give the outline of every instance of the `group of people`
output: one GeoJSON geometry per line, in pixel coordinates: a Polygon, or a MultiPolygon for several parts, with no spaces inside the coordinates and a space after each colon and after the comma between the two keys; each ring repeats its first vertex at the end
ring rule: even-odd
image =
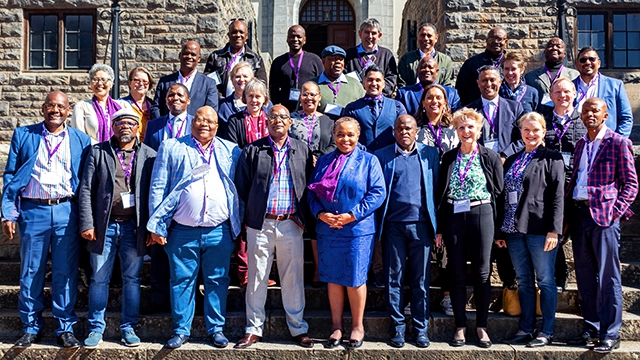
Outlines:
{"type": "Polygon", "coordinates": [[[389,50],[377,45],[383,30],[376,19],[366,19],[358,32],[362,43],[348,50],[329,45],[319,56],[302,50],[306,40],[302,26],[291,26],[286,39],[291,51],[274,59],[267,83],[264,61],[246,46],[247,26],[241,19],[229,24],[229,43],[208,57],[203,75],[196,69],[201,59],[199,43],[187,41],[181,49],[179,71],[159,79],[153,99],[146,97],[155,83],[148,70],[138,66],[129,72],[129,96],[112,100],[113,69],[98,63],[89,71],[92,99],[75,103],[70,122],[66,121],[72,107],[62,91],[49,92],[42,106],[44,122],[15,129],[4,175],[2,226],[7,237],[20,234],[21,272],[19,309],[25,332],[15,345],[24,348],[39,340],[42,326],[43,290],[48,252],[51,248],[53,315],[58,322],[56,337],[63,347],[81,346],[74,333],[78,261],[88,260],[92,271],[89,289],[89,334],[83,346],[96,348],[102,341],[111,275],[118,256],[122,275],[122,342],[129,347],[141,344],[135,332],[140,303],[140,272],[145,254],[151,253],[151,310],[171,310],[173,335],[165,345],[177,349],[189,340],[198,284],[204,284],[204,314],[207,333],[216,348],[229,345],[224,332],[231,255],[238,261],[238,280],[246,289],[246,329],[234,348],[246,348],[261,340],[266,318],[265,305],[273,260],[276,256],[283,304],[292,341],[304,347],[314,347],[304,316],[303,238],[312,239],[315,264],[314,283],[327,283],[332,325],[325,346],[357,348],[363,344],[368,272],[372,271],[375,285],[386,289],[387,309],[392,322],[390,345],[403,347],[408,326],[404,308],[410,302],[412,337],[418,347],[428,347],[429,294],[432,250],[436,250],[442,271],[443,310],[456,318],[451,346],[466,345],[467,261],[471,266],[479,347],[488,348],[493,344],[487,331],[491,265],[495,258],[504,287],[517,286],[522,311],[518,332],[506,342],[536,347],[552,343],[558,287],[564,289],[567,273],[561,246],[568,235],[572,239],[585,333],[570,343],[593,346],[594,351],[606,353],[619,346],[622,298],[618,252],[619,222],[629,217],[638,186],[629,134],[633,120],[622,82],[600,74],[598,52],[588,47],[578,51],[577,72],[564,65],[565,45],[558,37],[547,42],[544,67],[525,74],[526,62],[520,53],[506,51],[507,31],[497,27],[488,32],[485,51],[466,60],[456,79],[450,57],[435,50],[439,32],[432,23],[419,27],[418,50],[403,55],[398,64],[389,50]],[[342,324],[346,294],[351,312],[351,330],[347,337],[342,324]],[[536,283],[539,289],[543,324],[536,330],[536,283]],[[410,286],[410,299],[405,299],[404,285],[410,286]]]}

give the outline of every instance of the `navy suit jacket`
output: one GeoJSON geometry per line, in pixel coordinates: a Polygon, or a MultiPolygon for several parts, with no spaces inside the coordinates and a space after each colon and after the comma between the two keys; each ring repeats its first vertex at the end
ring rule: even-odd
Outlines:
{"type": "MultiPolygon", "coordinates": [[[[436,234],[437,227],[436,218],[435,195],[434,190],[437,183],[437,177],[439,170],[440,159],[439,152],[436,148],[416,142],[422,174],[423,186],[428,214],[427,215],[430,220],[432,235],[436,234]]],[[[392,144],[373,153],[379,160],[381,165],[386,186],[386,196],[383,204],[378,211],[378,225],[379,223],[378,237],[381,238],[382,231],[390,197],[395,168],[396,150],[396,144],[392,144]]]]}
{"type": "MultiPolygon", "coordinates": [[[[145,135],[144,140],[144,144],[150,147],[157,152],[161,144],[165,139],[165,128],[172,114],[168,114],[152,120],[147,123],[145,135]]],[[[187,134],[191,133],[191,121],[194,117],[188,113],[187,114],[185,128],[183,134],[187,134]]]]}
{"type": "MultiPolygon", "coordinates": [[[[8,157],[3,176],[2,213],[2,218],[15,222],[20,214],[20,193],[27,184],[29,180],[36,161],[42,135],[43,122],[16,128],[12,137],[8,157]]],[[[76,195],[80,180],[80,172],[83,166],[85,155],[91,145],[91,138],[87,135],[74,128],[67,126],[69,133],[72,177],[71,182],[72,190],[76,195]]]]}
{"type": "MultiPolygon", "coordinates": [[[[418,110],[423,89],[419,83],[398,89],[395,99],[403,104],[408,114],[414,116],[418,110]]],[[[460,100],[457,90],[452,87],[439,84],[445,89],[448,102],[452,113],[459,109],[461,107],[460,100]]]]}
{"type": "MultiPolygon", "coordinates": [[[[214,80],[199,72],[197,72],[193,81],[190,92],[190,103],[187,109],[187,113],[194,114],[200,108],[204,106],[212,106],[217,113],[218,109],[218,91],[214,80]]],[[[168,114],[169,110],[166,104],[166,95],[170,86],[178,82],[178,72],[161,77],[156,87],[156,91],[152,106],[152,112],[154,108],[159,109],[160,116],[168,114]]]]}
{"type": "MultiPolygon", "coordinates": [[[[517,121],[524,113],[522,106],[519,102],[499,97],[497,121],[498,152],[501,156],[508,157],[518,152],[524,147],[518,125],[517,121]]],[[[482,98],[471,103],[466,107],[474,109],[485,117],[483,109],[482,98]]],[[[484,145],[483,134],[478,141],[480,144],[484,145]]]]}
{"type": "MultiPolygon", "coordinates": [[[[629,99],[621,80],[608,77],[601,74],[598,81],[597,97],[605,101],[607,105],[607,111],[609,116],[605,123],[608,128],[625,137],[629,138],[633,125],[633,114],[629,99]]],[[[580,76],[573,80],[577,90],[579,88],[580,76]]],[[[577,105],[577,97],[573,105],[577,105]]]]}
{"type": "Polygon", "coordinates": [[[383,97],[383,104],[381,112],[376,119],[371,111],[370,102],[362,98],[350,103],[343,109],[342,116],[347,116],[355,118],[360,124],[361,132],[359,139],[360,144],[366,146],[368,150],[372,152],[377,149],[384,147],[394,142],[393,133],[393,129],[394,123],[397,117],[407,113],[403,105],[396,100],[383,97]]]}

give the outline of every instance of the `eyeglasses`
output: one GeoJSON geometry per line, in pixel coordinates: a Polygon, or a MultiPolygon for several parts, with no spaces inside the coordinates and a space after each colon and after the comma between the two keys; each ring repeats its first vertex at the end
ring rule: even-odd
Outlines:
{"type": "Polygon", "coordinates": [[[144,80],[140,79],[132,79],[131,81],[134,83],[138,84],[142,84],[146,86],[150,85],[149,84],[149,81],[144,80]]]}
{"type": "Polygon", "coordinates": [[[121,127],[126,126],[130,127],[130,128],[138,126],[138,123],[134,121],[115,121],[114,123],[117,127],[121,127]]]}
{"type": "Polygon", "coordinates": [[[106,84],[111,81],[111,79],[103,78],[92,78],[91,81],[93,84],[97,84],[101,83],[106,84]]]}
{"type": "Polygon", "coordinates": [[[58,109],[61,111],[63,111],[69,109],[70,106],[68,105],[56,104],[49,103],[45,103],[44,106],[47,111],[55,111],[53,110],[58,109]]]}
{"type": "Polygon", "coordinates": [[[275,122],[279,119],[282,120],[286,120],[290,118],[290,115],[286,114],[271,114],[269,115],[269,119],[271,122],[275,122]]]}
{"type": "Polygon", "coordinates": [[[310,93],[304,92],[306,93],[302,93],[301,96],[302,97],[312,98],[317,96],[320,94],[314,93],[310,93]]]}
{"type": "Polygon", "coordinates": [[[595,61],[600,60],[596,57],[581,57],[580,59],[579,57],[579,62],[583,64],[589,61],[592,63],[597,62],[595,61]]]}

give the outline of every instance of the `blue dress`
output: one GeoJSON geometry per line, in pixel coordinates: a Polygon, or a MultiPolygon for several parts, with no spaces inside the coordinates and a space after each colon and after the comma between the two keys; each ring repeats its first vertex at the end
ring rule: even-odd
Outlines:
{"type": "MultiPolygon", "coordinates": [[[[318,256],[318,266],[320,281],[351,287],[358,287],[366,282],[368,269],[371,261],[376,228],[375,210],[382,205],[386,196],[385,183],[381,167],[377,158],[364,150],[364,147],[358,146],[347,159],[341,171],[333,201],[329,201],[318,197],[313,191],[309,191],[309,204],[312,214],[316,217],[321,212],[329,212],[333,214],[352,213],[357,220],[346,225],[341,229],[331,229],[328,224],[318,220],[316,225],[318,256]]],[[[334,158],[340,153],[336,150],[319,158],[310,183],[319,181],[334,158]]]]}

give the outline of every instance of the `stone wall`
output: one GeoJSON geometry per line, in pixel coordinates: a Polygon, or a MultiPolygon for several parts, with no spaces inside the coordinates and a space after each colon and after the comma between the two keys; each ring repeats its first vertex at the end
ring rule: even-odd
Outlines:
{"type": "MultiPolygon", "coordinates": [[[[178,68],[178,56],[183,40],[194,39],[201,44],[203,61],[201,71],[210,52],[223,46],[227,41],[228,18],[255,19],[250,0],[125,0],[121,2],[121,9],[127,11],[129,15],[123,15],[122,32],[125,49],[120,53],[121,59],[120,68],[121,94],[126,95],[128,91],[126,85],[127,70],[139,65],[148,68],[155,79],[172,72],[178,68]]],[[[97,62],[102,62],[106,48],[110,19],[102,20],[99,15],[101,11],[110,9],[112,3],[107,0],[0,0],[0,168],[3,168],[14,127],[41,121],[40,108],[45,94],[52,90],[59,89],[67,93],[72,103],[90,97],[89,78],[85,70],[77,71],[28,71],[24,53],[25,39],[23,9],[91,9],[97,13],[97,62]]],[[[254,31],[253,45],[258,49],[257,38],[254,31]]],[[[107,63],[111,62],[108,55],[107,63]]]]}

